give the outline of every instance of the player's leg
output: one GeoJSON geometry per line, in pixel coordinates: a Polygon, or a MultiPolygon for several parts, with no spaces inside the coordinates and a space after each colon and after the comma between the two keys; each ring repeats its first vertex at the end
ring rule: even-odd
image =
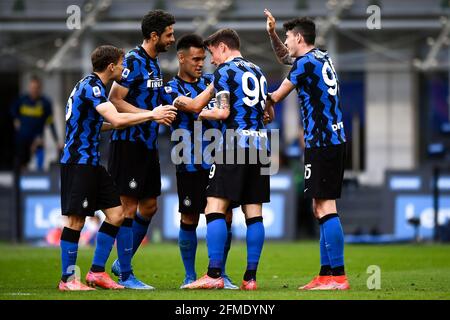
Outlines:
{"type": "Polygon", "coordinates": [[[149,226],[153,217],[157,211],[157,198],[155,197],[148,198],[139,200],[138,208],[138,212],[136,213],[135,218],[133,222],[133,255],[134,255],[145,237],[148,231],[149,226]]]}
{"type": "Polygon", "coordinates": [[[224,250],[227,237],[227,228],[225,220],[225,214],[229,206],[230,201],[224,198],[212,197],[207,197],[207,205],[205,211],[205,215],[207,223],[207,230],[206,239],[208,251],[209,262],[207,274],[194,282],[183,287],[187,289],[205,289],[224,288],[224,283],[223,279],[221,276],[221,271],[224,254],[224,250]]]}
{"type": "Polygon", "coordinates": [[[247,204],[242,206],[242,208],[246,218],[247,230],[246,238],[247,248],[247,267],[243,278],[243,282],[241,286],[242,290],[257,290],[256,279],[256,274],[264,242],[265,232],[262,214],[262,204],[247,204]]]}
{"type": "Polygon", "coordinates": [[[117,249],[118,259],[114,261],[112,271],[117,277],[118,275],[121,281],[126,281],[132,273],[132,269],[131,262],[133,254],[133,233],[132,229],[133,223],[137,208],[138,202],[137,198],[129,196],[120,196],[121,201],[124,215],[124,220],[121,226],[117,235],[117,249]]]}
{"type": "Polygon", "coordinates": [[[62,277],[59,286],[59,290],[66,291],[91,290],[93,289],[81,283],[77,277],[72,277],[76,271],[76,263],[80,233],[84,225],[86,216],[92,216],[95,210],[96,190],[97,179],[95,167],[84,165],[72,165],[62,164],[60,168],[61,176],[61,214],[67,217],[66,223],[61,236],[61,243],[62,277]]]}
{"type": "Polygon", "coordinates": [[[345,275],[344,260],[344,234],[337,210],[335,200],[321,199],[313,199],[313,203],[314,213],[319,222],[321,231],[321,237],[327,253],[328,253],[328,259],[330,267],[329,273],[331,272],[333,282],[333,289],[348,289],[349,287],[347,279],[345,275]]]}
{"type": "Polygon", "coordinates": [[[222,274],[225,275],[225,268],[226,262],[231,245],[232,235],[232,228],[231,230],[232,224],[232,209],[228,209],[225,215],[225,219],[227,227],[227,239],[225,245],[224,251],[224,255],[222,267],[222,274]]]}
{"type": "Polygon", "coordinates": [[[224,198],[208,197],[207,200],[207,205],[205,211],[205,215],[207,222],[207,233],[208,255],[210,260],[208,270],[208,276],[215,278],[220,278],[226,243],[228,236],[228,232],[225,218],[225,214],[228,209],[230,201],[224,198]]]}
{"type": "Polygon", "coordinates": [[[89,272],[86,277],[86,280],[89,285],[94,287],[97,286],[107,289],[123,289],[124,287],[114,282],[105,271],[105,265],[109,257],[120,227],[124,220],[124,216],[122,206],[118,206],[106,209],[102,209],[106,217],[97,233],[96,244],[92,265],[89,272]]]}
{"type": "Polygon", "coordinates": [[[195,267],[195,262],[197,246],[197,238],[196,229],[198,225],[199,217],[199,213],[193,214],[181,213],[180,227],[179,234],[178,243],[182,260],[185,270],[185,278],[183,282],[182,287],[187,284],[194,282],[197,278],[195,267]]]}
{"type": "Polygon", "coordinates": [[[110,148],[110,153],[108,166],[108,170],[119,190],[121,203],[124,211],[125,219],[118,236],[118,258],[112,263],[112,271],[116,276],[121,277],[123,271],[123,281],[126,281],[128,277],[132,274],[131,259],[145,236],[147,232],[149,221],[136,213],[139,205],[139,199],[149,197],[146,181],[150,181],[147,159],[150,159],[146,146],[141,143],[136,142],[118,141],[112,141],[110,148]],[[123,261],[123,268],[121,268],[121,261],[123,261]],[[128,249],[132,247],[131,251],[128,249]]]}
{"type": "Polygon", "coordinates": [[[305,156],[305,190],[305,196],[313,198],[313,211],[316,218],[318,219],[320,227],[320,258],[321,266],[319,274],[308,284],[299,288],[303,290],[322,290],[349,289],[348,283],[345,277],[343,256],[344,250],[344,240],[342,228],[337,212],[336,203],[336,199],[340,197],[345,163],[345,145],[337,145],[324,148],[318,148],[306,149],[305,156]],[[342,280],[345,284],[336,284],[336,281],[340,282],[342,280]]]}
{"type": "Polygon", "coordinates": [[[232,221],[233,213],[231,208],[229,208],[226,213],[225,216],[226,223],[227,227],[227,239],[225,245],[224,252],[224,256],[222,266],[222,277],[224,280],[224,289],[227,289],[236,290],[240,288],[234,284],[230,278],[226,273],[226,264],[229,251],[231,246],[232,236],[232,221]]]}
{"type": "Polygon", "coordinates": [[[85,222],[85,217],[76,215],[67,215],[67,221],[62,231],[60,245],[61,251],[62,273],[61,280],[58,287],[61,291],[71,290],[72,291],[82,291],[91,290],[93,289],[81,283],[76,274],[77,269],[76,264],[80,234],[85,222]]]}
{"type": "Polygon", "coordinates": [[[193,282],[197,279],[195,268],[195,261],[197,246],[197,235],[196,230],[198,223],[200,213],[203,213],[206,205],[206,197],[205,192],[208,182],[208,170],[191,172],[185,171],[178,171],[176,174],[178,202],[179,211],[181,215],[178,242],[181,256],[185,270],[185,278],[180,288],[184,288],[184,286],[193,282]]]}
{"type": "Polygon", "coordinates": [[[149,224],[136,213],[139,203],[137,198],[130,196],[122,196],[120,197],[124,211],[124,220],[117,236],[117,245],[118,259],[113,262],[112,271],[116,276],[119,276],[119,284],[124,286],[129,289],[144,290],[151,290],[155,288],[149,285],[148,285],[136,278],[136,277],[133,273],[131,262],[133,256],[146,234],[149,224]]]}

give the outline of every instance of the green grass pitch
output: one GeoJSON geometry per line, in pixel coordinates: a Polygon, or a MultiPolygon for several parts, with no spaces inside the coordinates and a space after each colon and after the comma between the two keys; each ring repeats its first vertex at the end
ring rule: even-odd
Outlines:
{"type": "MultiPolygon", "coordinates": [[[[309,281],[318,271],[319,261],[318,244],[314,242],[266,242],[258,271],[258,292],[248,292],[221,290],[210,291],[204,290],[186,291],[178,289],[182,281],[184,272],[177,245],[173,243],[149,244],[139,250],[134,260],[135,274],[144,281],[156,287],[156,291],[114,291],[98,290],[94,292],[60,292],[56,290],[60,274],[59,248],[40,248],[28,246],[12,246],[0,244],[0,300],[19,299],[148,299],[192,300],[199,299],[241,300],[274,299],[278,300],[329,299],[450,299],[450,245],[347,245],[345,253],[346,267],[352,289],[346,292],[299,292],[296,287],[309,281]],[[369,276],[366,269],[371,265],[378,265],[381,271],[381,290],[369,290],[366,283],[369,276]]],[[[227,271],[235,283],[240,283],[246,265],[246,254],[245,243],[235,241],[232,245],[228,262],[227,271]]],[[[84,277],[89,268],[93,253],[93,248],[81,248],[78,257],[78,263],[84,277]]],[[[206,271],[207,255],[205,243],[199,241],[196,266],[199,277],[206,271]]],[[[107,264],[107,272],[116,255],[115,248],[107,264]]]]}

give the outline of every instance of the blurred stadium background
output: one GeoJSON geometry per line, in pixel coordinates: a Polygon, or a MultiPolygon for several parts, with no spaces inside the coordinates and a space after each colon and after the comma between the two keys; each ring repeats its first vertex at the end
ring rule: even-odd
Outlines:
{"type": "MultiPolygon", "coordinates": [[[[270,92],[281,83],[289,69],[276,62],[265,28],[264,8],[269,8],[277,19],[278,34],[283,37],[282,22],[299,15],[316,18],[318,29],[317,45],[329,50],[339,76],[350,152],[346,167],[343,197],[338,204],[348,242],[367,242],[372,243],[450,240],[450,103],[449,95],[450,51],[450,2],[441,0],[345,0],[339,1],[313,0],[177,0],[173,1],[153,0],[0,0],[0,240],[8,242],[34,242],[42,244],[55,242],[60,224],[58,152],[63,140],[65,103],[75,83],[91,71],[90,54],[98,44],[112,44],[128,50],[141,43],[140,22],[144,13],[155,8],[167,10],[176,16],[176,37],[189,32],[196,32],[204,36],[222,27],[232,27],[240,33],[243,55],[263,68],[268,79],[270,92]],[[34,75],[42,79],[43,93],[52,102],[53,118],[59,141],[55,142],[47,125],[43,138],[43,150],[33,151],[30,163],[23,170],[14,164],[18,151],[11,108],[20,95],[27,92],[30,80],[34,75]],[[81,29],[69,29],[67,21],[73,12],[67,9],[74,4],[81,9],[81,29]],[[381,9],[381,28],[373,28],[374,17],[373,4],[381,9]]],[[[272,178],[272,202],[264,208],[267,238],[286,240],[317,238],[317,224],[313,219],[309,201],[303,198],[302,150],[299,141],[300,122],[296,95],[292,95],[277,107],[278,115],[271,128],[281,130],[280,172],[272,178]]],[[[159,199],[159,211],[151,226],[149,238],[152,242],[177,239],[178,223],[174,165],[170,162],[170,136],[167,128],[162,128],[159,140],[164,192],[159,199]]],[[[177,72],[175,48],[159,57],[167,81],[177,72]]],[[[242,215],[235,214],[234,234],[238,238],[245,237],[245,225],[242,215]]],[[[102,160],[106,164],[109,134],[102,135],[102,160]]],[[[200,227],[199,235],[206,231],[200,227]]]]}

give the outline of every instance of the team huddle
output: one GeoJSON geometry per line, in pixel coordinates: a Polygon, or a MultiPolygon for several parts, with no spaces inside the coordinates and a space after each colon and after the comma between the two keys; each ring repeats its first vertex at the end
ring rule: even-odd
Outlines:
{"type": "Polygon", "coordinates": [[[284,99],[293,89],[297,90],[301,106],[305,141],[305,195],[313,199],[314,213],[320,224],[320,272],[311,282],[298,288],[302,290],[345,290],[350,288],[345,274],[343,233],[336,207],[336,199],[340,197],[345,158],[345,139],[337,76],[327,52],[314,47],[315,23],[306,17],[285,22],[286,40],[284,44],[275,33],[275,18],[266,9],[267,31],[279,62],[293,65],[289,74],[277,90],[269,94],[266,77],[260,67],[241,56],[239,35],[233,29],[221,29],[204,39],[195,34],[184,35],[175,42],[179,67],[177,75],[165,84],[157,57],[175,43],[174,30],[175,17],[161,10],[153,10],[145,15],[142,21],[143,44],[125,54],[123,50],[107,45],[96,48],[91,56],[93,72],[78,82],[71,94],[66,105],[66,138],[61,160],[61,208],[67,220],[61,236],[62,275],[58,290],[67,291],[84,291],[96,288],[150,290],[155,288],[138,279],[133,272],[132,259],[146,235],[153,216],[157,211],[157,198],[161,193],[161,176],[158,149],[159,124],[169,126],[173,134],[182,132],[183,155],[176,165],[177,188],[181,218],[178,243],[185,271],[180,289],[228,289],[257,290],[256,276],[265,236],[261,205],[270,201],[270,176],[266,173],[267,163],[260,158],[261,151],[269,149],[265,125],[275,119],[274,104],[284,99]],[[232,239],[232,209],[240,206],[246,218],[247,263],[241,286],[236,286],[227,275],[225,266],[232,239]],[[93,260],[84,285],[75,275],[79,239],[86,217],[94,215],[96,210],[102,210],[106,216],[98,232],[93,260]],[[207,273],[198,279],[195,267],[197,244],[196,227],[203,212],[207,222],[206,240],[209,260],[207,273]],[[107,170],[99,164],[99,137],[102,130],[112,130],[107,170]],[[193,133],[199,127],[203,137],[212,130],[218,131],[217,148],[209,158],[200,157],[208,150],[207,140],[195,141],[199,136],[193,133]],[[117,283],[104,269],[116,241],[118,259],[112,263],[112,273],[118,277],[117,283]],[[213,74],[203,74],[207,50],[211,55],[211,62],[216,68],[213,74]],[[226,136],[230,130],[235,138],[230,142],[226,136]],[[105,86],[113,81],[109,96],[105,86]],[[242,154],[245,161],[239,161],[242,154]]]}

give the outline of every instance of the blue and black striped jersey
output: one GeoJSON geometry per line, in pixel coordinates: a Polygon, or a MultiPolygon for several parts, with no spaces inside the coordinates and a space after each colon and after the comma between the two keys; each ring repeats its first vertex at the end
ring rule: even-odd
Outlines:
{"type": "Polygon", "coordinates": [[[216,92],[226,91],[230,93],[230,116],[224,121],[222,130],[224,134],[227,129],[233,129],[240,137],[238,141],[238,146],[242,148],[251,148],[262,149],[267,147],[267,133],[264,127],[263,120],[263,116],[267,95],[267,82],[265,77],[260,68],[251,62],[241,57],[237,57],[229,61],[222,64],[216,69],[214,76],[214,85],[216,92]]]}
{"type": "Polygon", "coordinates": [[[315,48],[303,56],[297,58],[288,76],[288,80],[290,80],[296,88],[301,106],[305,141],[306,148],[317,147],[322,147],[344,143],[346,139],[344,130],[342,108],[340,102],[340,95],[338,78],[331,60],[326,51],[315,48]]]}
{"type": "MultiPolygon", "coordinates": [[[[161,104],[161,95],[163,87],[163,78],[158,59],[152,59],[140,45],[138,47],[128,52],[125,57],[123,64],[124,68],[121,80],[117,83],[129,89],[127,96],[125,97],[125,101],[140,109],[152,110],[161,104]]],[[[148,149],[157,149],[157,140],[159,125],[156,121],[151,121],[119,130],[113,130],[111,137],[113,141],[121,140],[122,141],[141,141],[145,143],[148,149]]]]}
{"type": "MultiPolygon", "coordinates": [[[[194,134],[194,126],[198,117],[197,113],[178,111],[176,119],[172,123],[171,130],[184,129],[181,141],[175,143],[183,143],[187,138],[191,146],[189,158],[189,163],[184,163],[176,165],[177,172],[193,172],[203,170],[209,170],[211,166],[211,160],[203,158],[203,152],[210,142],[203,140],[203,136],[206,130],[214,128],[219,130],[221,126],[220,121],[213,121],[205,120],[201,121],[201,134],[194,134]],[[194,151],[195,143],[202,146],[201,153],[196,154],[194,151]]],[[[163,94],[163,103],[168,104],[172,104],[176,97],[183,96],[194,98],[203,92],[212,81],[212,74],[205,74],[193,83],[187,82],[176,76],[168,82],[163,94]]],[[[209,109],[214,106],[214,99],[208,105],[209,109]]],[[[200,125],[199,121],[196,125],[200,125]]]]}
{"type": "Polygon", "coordinates": [[[101,128],[103,121],[103,117],[97,112],[96,107],[102,103],[107,102],[106,90],[105,86],[97,75],[93,73],[79,81],[73,90],[68,100],[66,107],[66,126],[65,143],[64,148],[60,162],[64,164],[85,164],[97,166],[99,163],[99,137],[101,128]]]}

